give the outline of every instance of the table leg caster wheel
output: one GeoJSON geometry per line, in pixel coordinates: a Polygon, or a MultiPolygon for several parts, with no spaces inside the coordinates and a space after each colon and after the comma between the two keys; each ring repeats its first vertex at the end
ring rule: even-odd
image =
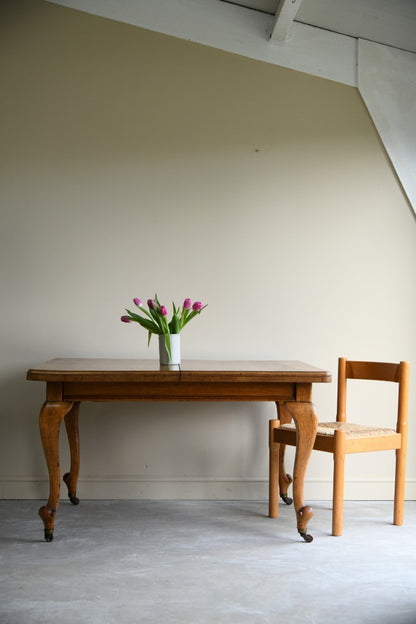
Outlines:
{"type": "Polygon", "coordinates": [[[309,543],[313,541],[313,536],[302,531],[299,531],[299,533],[306,542],[309,543]]]}
{"type": "Polygon", "coordinates": [[[46,542],[50,542],[53,541],[53,529],[44,529],[44,538],[46,542]]]}
{"type": "Polygon", "coordinates": [[[281,495],[281,499],[285,502],[286,505],[291,505],[293,501],[294,500],[286,495],[281,495]]]}
{"type": "Polygon", "coordinates": [[[70,476],[70,473],[65,473],[63,477],[63,480],[66,485],[67,485],[68,489],[68,497],[71,503],[75,505],[78,505],[80,501],[79,500],[75,493],[74,494],[70,493],[68,484],[68,480],[70,476]]]}

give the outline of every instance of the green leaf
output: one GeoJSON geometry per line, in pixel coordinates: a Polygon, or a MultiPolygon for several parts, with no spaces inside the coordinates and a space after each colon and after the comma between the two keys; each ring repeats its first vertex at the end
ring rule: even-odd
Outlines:
{"type": "Polygon", "coordinates": [[[160,331],[159,333],[164,333],[163,326],[162,318],[163,318],[158,311],[151,309],[150,312],[151,317],[159,327],[160,331]]]}
{"type": "Polygon", "coordinates": [[[165,335],[166,333],[169,334],[169,327],[168,322],[166,317],[162,315],[160,315],[160,319],[162,330],[162,331],[165,335]]]}
{"type": "Polygon", "coordinates": [[[152,318],[152,316],[150,312],[151,311],[146,310],[143,306],[141,309],[149,318],[152,318]]]}
{"type": "Polygon", "coordinates": [[[169,331],[168,333],[164,333],[164,338],[166,350],[168,354],[170,361],[172,358],[171,349],[171,345],[169,331]]]}
{"type": "Polygon", "coordinates": [[[138,323],[143,327],[147,329],[153,333],[162,333],[157,325],[151,320],[146,319],[126,309],[126,310],[131,318],[133,320],[138,323]]]}
{"type": "Polygon", "coordinates": [[[189,309],[183,309],[182,307],[182,312],[180,320],[180,329],[181,329],[185,326],[186,322],[186,319],[189,314],[189,309]]]}
{"type": "Polygon", "coordinates": [[[162,333],[156,325],[146,319],[141,319],[138,321],[140,325],[152,333],[158,334],[162,333]]]}
{"type": "Polygon", "coordinates": [[[169,330],[171,334],[176,334],[180,333],[180,320],[178,316],[176,315],[175,314],[169,324],[169,330]]]}

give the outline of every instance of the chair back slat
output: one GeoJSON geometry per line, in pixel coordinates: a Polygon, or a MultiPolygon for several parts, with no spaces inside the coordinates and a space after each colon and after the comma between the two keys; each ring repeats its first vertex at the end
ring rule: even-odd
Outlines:
{"type": "Polygon", "coordinates": [[[346,378],[351,379],[357,379],[372,380],[396,382],[400,382],[400,364],[392,363],[372,362],[350,361],[346,360],[346,378]]]}

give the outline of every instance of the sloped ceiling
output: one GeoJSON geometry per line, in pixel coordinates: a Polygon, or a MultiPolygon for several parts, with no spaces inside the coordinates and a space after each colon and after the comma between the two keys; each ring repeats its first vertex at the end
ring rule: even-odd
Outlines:
{"type": "Polygon", "coordinates": [[[371,115],[411,205],[416,213],[416,0],[232,0],[104,0],[48,0],[50,2],[199,43],[357,87],[371,115]],[[381,50],[377,54],[374,46],[381,50]]]}
{"type": "MultiPolygon", "coordinates": [[[[409,51],[416,52],[416,2],[412,0],[303,0],[290,0],[290,4],[295,6],[295,21],[353,37],[359,38],[409,51]]],[[[274,15],[283,4],[277,0],[233,0],[235,4],[274,15]]]]}

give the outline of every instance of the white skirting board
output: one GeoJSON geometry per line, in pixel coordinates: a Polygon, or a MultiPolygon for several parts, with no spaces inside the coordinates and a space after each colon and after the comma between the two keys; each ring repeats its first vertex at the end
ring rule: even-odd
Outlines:
{"type": "MultiPolygon", "coordinates": [[[[161,478],[147,479],[119,477],[110,477],[106,478],[79,479],[77,493],[80,499],[110,499],[133,500],[148,499],[229,500],[266,500],[268,496],[268,483],[266,479],[188,478],[161,478]]],[[[0,478],[0,499],[43,499],[48,497],[48,479],[43,477],[11,478],[0,478]]],[[[346,480],[345,485],[345,500],[392,500],[394,489],[393,480],[346,480]]],[[[305,485],[305,501],[322,500],[332,500],[332,480],[306,480],[305,485]]],[[[409,480],[406,484],[406,500],[416,500],[416,480],[409,480]]],[[[61,498],[65,499],[67,495],[66,485],[61,485],[61,498]]]]}

